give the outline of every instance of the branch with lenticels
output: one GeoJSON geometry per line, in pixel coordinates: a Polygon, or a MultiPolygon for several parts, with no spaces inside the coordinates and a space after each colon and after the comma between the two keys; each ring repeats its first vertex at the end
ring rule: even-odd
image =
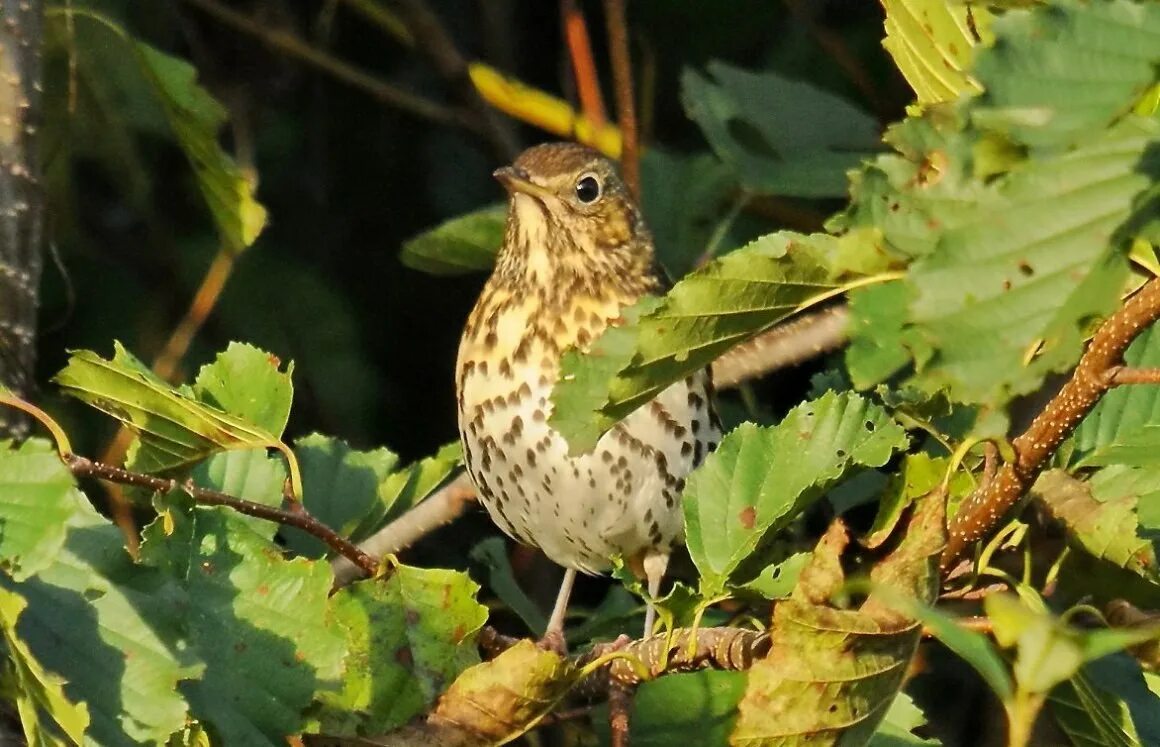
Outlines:
{"type": "Polygon", "coordinates": [[[1123,354],[1134,339],[1160,317],[1160,278],[1153,278],[1125,302],[1121,308],[1101,324],[1070,378],[1025,431],[1013,441],[1015,459],[1001,466],[993,478],[982,485],[964,501],[948,527],[948,544],[940,560],[944,575],[970,547],[997,527],[1009,509],[1026,493],[1056,450],[1108,390],[1117,385],[1160,383],[1160,374],[1154,369],[1134,369],[1123,366],[1123,354]]]}

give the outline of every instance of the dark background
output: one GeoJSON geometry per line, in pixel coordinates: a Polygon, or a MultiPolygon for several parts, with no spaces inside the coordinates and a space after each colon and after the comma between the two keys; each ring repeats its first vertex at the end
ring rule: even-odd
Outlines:
{"type": "MultiPolygon", "coordinates": [[[[205,83],[232,115],[222,137],[243,164],[249,152],[260,179],[258,197],[271,215],[265,233],[240,258],[219,302],[182,364],[185,379],[231,340],[245,340],[295,363],[296,401],[288,436],[323,430],[361,447],[385,445],[411,460],[455,438],[452,371],[459,330],[484,277],[437,278],[403,267],[397,258],[401,242],[441,221],[502,198],[489,173],[504,160],[479,136],[403,114],[325,74],[276,53],[182,2],[107,2],[90,3],[160,49],[191,60],[205,83]]],[[[87,99],[99,99],[100,80],[69,78],[69,36],[62,22],[50,20],[45,155],[50,202],[50,231],[56,260],[46,268],[38,379],[43,382],[64,365],[67,349],[90,348],[107,355],[115,338],[145,361],[151,361],[184,312],[216,249],[217,240],[186,161],[141,101],[122,95],[93,116],[87,99]]],[[[910,95],[881,47],[882,8],[869,0],[774,2],[767,0],[631,0],[629,18],[645,141],[684,151],[706,150],[699,131],[683,112],[677,82],[681,69],[719,58],[753,70],[774,70],[841,94],[884,122],[900,117],[910,95]],[[859,69],[862,85],[834,57],[835,48],[859,69]]],[[[482,59],[545,91],[573,100],[572,76],[559,22],[559,4],[548,0],[432,0],[434,9],[468,59],[482,59]]],[[[440,101],[455,102],[448,85],[419,54],[402,46],[338,2],[257,1],[229,3],[272,29],[286,30],[406,90],[440,101]]],[[[756,206],[737,229],[810,228],[841,204],[784,200],[756,206]]],[[[108,422],[68,402],[52,403],[86,451],[98,450],[113,431],[108,422]]],[[[612,104],[601,3],[583,1],[609,108],[612,104]]],[[[75,34],[94,33],[111,77],[124,76],[114,40],[80,21],[75,34]]],[[[808,379],[809,370],[765,385],[776,401],[796,402],[808,379]]],[[[522,146],[553,137],[508,119],[522,146]]]]}

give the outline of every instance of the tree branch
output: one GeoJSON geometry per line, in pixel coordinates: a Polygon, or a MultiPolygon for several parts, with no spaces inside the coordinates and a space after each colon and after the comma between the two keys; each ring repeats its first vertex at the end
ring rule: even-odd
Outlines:
{"type": "MultiPolygon", "coordinates": [[[[43,8],[42,0],[1,0],[0,5],[0,133],[0,311],[0,387],[7,387],[18,395],[27,396],[32,389],[42,256],[44,192],[42,188],[38,138],[41,113],[41,63],[43,8]]],[[[5,408],[0,414],[0,434],[25,435],[28,423],[18,412],[5,408]]]]}
{"type": "Polygon", "coordinates": [[[1118,366],[1109,370],[1109,377],[1111,386],[1116,386],[1136,384],[1160,384],[1160,368],[1133,368],[1118,366]]]}
{"type": "Polygon", "coordinates": [[[319,539],[336,552],[347,558],[364,573],[369,576],[377,572],[378,564],[375,559],[316,519],[299,504],[294,504],[293,510],[285,510],[228,495],[215,490],[195,486],[190,479],[183,482],[129,471],[122,468],[93,461],[74,454],[63,454],[62,459],[76,477],[91,477],[163,493],[178,490],[189,494],[198,505],[225,506],[243,514],[297,528],[319,539]]]}
{"type": "MultiPolygon", "coordinates": [[[[435,529],[445,525],[462,515],[478,498],[466,472],[461,472],[458,477],[413,507],[360,544],[359,549],[363,552],[378,558],[404,550],[435,529]]],[[[336,585],[344,585],[356,579],[359,574],[359,567],[345,554],[331,561],[336,585]]]]}
{"type": "Polygon", "coordinates": [[[1123,354],[1133,340],[1147,327],[1160,318],[1160,277],[1149,281],[1118,310],[1101,324],[1070,378],[1025,431],[1013,441],[1015,460],[1002,466],[992,481],[982,486],[964,500],[948,529],[948,543],[941,559],[942,572],[946,573],[966,550],[996,527],[1010,508],[1020,499],[1043,469],[1049,458],[1112,385],[1124,370],[1121,364],[1123,354]]]}
{"type": "Polygon", "coordinates": [[[625,6],[625,0],[605,0],[604,4],[619,126],[622,139],[622,148],[620,160],[623,178],[631,193],[639,199],[640,195],[639,132],[636,117],[632,69],[625,6]]]}
{"type": "Polygon", "coordinates": [[[846,327],[849,315],[846,306],[836,306],[820,311],[801,315],[774,327],[749,341],[733,347],[712,363],[713,383],[719,389],[729,389],[777,370],[790,367],[841,347],[847,340],[846,327]]]}

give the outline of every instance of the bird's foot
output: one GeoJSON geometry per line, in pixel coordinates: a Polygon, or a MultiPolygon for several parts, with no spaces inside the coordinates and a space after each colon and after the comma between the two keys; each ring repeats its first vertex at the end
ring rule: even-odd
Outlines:
{"type": "Polygon", "coordinates": [[[568,654],[567,644],[562,629],[548,629],[544,635],[536,644],[540,649],[552,652],[562,657],[566,657],[568,654]]]}

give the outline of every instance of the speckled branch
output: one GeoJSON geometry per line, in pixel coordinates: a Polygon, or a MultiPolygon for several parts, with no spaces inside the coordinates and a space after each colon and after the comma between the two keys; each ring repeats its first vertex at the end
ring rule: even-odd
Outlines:
{"type": "Polygon", "coordinates": [[[1122,366],[1122,356],[1132,341],[1146,328],[1160,317],[1160,278],[1153,278],[1100,326],[1069,380],[1050,401],[1022,435],[1012,441],[1016,459],[1003,465],[992,480],[983,485],[967,498],[951,521],[948,530],[948,543],[941,559],[941,567],[945,574],[971,545],[983,538],[1001,522],[1007,512],[1030,487],[1051,456],[1110,387],[1129,382],[1122,366]]]}
{"type": "Polygon", "coordinates": [[[62,458],[76,477],[91,477],[163,493],[178,490],[186,492],[200,505],[225,506],[243,514],[297,528],[319,539],[336,552],[345,556],[367,575],[374,575],[378,566],[376,560],[309,514],[299,503],[289,510],[238,498],[215,490],[196,486],[190,481],[181,481],[138,473],[71,454],[67,454],[62,458]]]}
{"type": "MultiPolygon", "coordinates": [[[[29,394],[32,385],[39,283],[41,274],[44,194],[40,180],[38,130],[41,113],[41,63],[43,7],[41,0],[0,0],[0,112],[0,384],[23,396],[29,394]]],[[[0,434],[23,435],[27,426],[20,411],[0,407],[0,434]]]]}

